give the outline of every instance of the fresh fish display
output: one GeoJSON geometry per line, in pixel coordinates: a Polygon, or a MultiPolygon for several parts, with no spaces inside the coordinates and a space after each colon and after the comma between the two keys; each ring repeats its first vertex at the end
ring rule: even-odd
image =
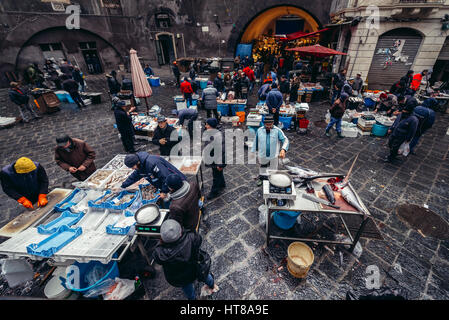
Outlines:
{"type": "Polygon", "coordinates": [[[131,174],[132,170],[116,170],[105,182],[103,188],[106,189],[113,189],[113,188],[121,185],[127,178],[130,174],[131,174]]]}
{"type": "Polygon", "coordinates": [[[145,200],[151,200],[155,198],[156,197],[155,192],[156,194],[157,190],[154,186],[150,185],[141,188],[142,199],[145,200]]]}
{"type": "Polygon", "coordinates": [[[103,182],[113,171],[114,170],[97,170],[95,174],[87,181],[88,183],[97,187],[99,187],[103,182]]]}
{"type": "Polygon", "coordinates": [[[290,174],[298,176],[300,178],[305,178],[315,176],[319,174],[319,173],[305,168],[297,167],[296,167],[285,165],[285,166],[289,171],[290,174]]]}
{"type": "Polygon", "coordinates": [[[323,191],[330,203],[335,204],[336,200],[335,199],[334,193],[330,185],[326,184],[322,187],[323,191]]]}
{"type": "Polygon", "coordinates": [[[97,204],[101,204],[106,202],[112,199],[117,196],[118,196],[118,193],[111,193],[99,199],[94,203],[97,204]]]}
{"type": "Polygon", "coordinates": [[[357,199],[355,195],[349,187],[345,187],[340,190],[342,196],[348,203],[359,211],[359,212],[367,214],[367,212],[362,208],[357,199]]]}
{"type": "Polygon", "coordinates": [[[127,203],[133,199],[135,195],[136,194],[127,194],[123,196],[120,199],[116,198],[111,202],[115,205],[119,205],[127,203]]]}

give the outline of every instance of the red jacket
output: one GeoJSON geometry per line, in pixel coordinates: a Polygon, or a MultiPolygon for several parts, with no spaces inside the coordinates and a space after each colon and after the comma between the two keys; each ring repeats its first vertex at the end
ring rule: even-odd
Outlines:
{"type": "Polygon", "coordinates": [[[249,67],[245,67],[242,71],[243,71],[251,82],[252,82],[256,80],[254,71],[250,68],[249,67]]]}
{"type": "Polygon", "coordinates": [[[421,73],[418,73],[413,76],[410,87],[412,89],[415,91],[417,91],[419,89],[423,76],[421,73]]]}
{"type": "Polygon", "coordinates": [[[191,82],[185,81],[181,83],[180,88],[182,93],[193,93],[193,90],[190,83],[191,82]]]}

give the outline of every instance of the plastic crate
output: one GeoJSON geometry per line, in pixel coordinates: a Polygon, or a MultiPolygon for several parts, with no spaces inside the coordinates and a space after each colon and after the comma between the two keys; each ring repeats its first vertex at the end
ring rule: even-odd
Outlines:
{"type": "Polygon", "coordinates": [[[103,195],[96,199],[92,201],[93,200],[88,201],[88,206],[92,208],[106,209],[109,207],[107,202],[102,203],[100,204],[96,204],[96,202],[104,197],[109,194],[112,193],[110,190],[107,190],[103,195]]]}
{"type": "Polygon", "coordinates": [[[43,234],[52,234],[57,231],[60,227],[65,226],[69,227],[77,223],[84,215],[84,213],[72,213],[69,211],[64,211],[59,217],[45,225],[39,225],[37,228],[38,233],[43,234]]]}
{"type": "Polygon", "coordinates": [[[131,192],[126,190],[121,192],[120,192],[118,196],[116,197],[115,197],[109,201],[107,201],[107,207],[108,209],[119,210],[124,210],[132,204],[132,203],[136,198],[138,194],[138,192],[131,192]],[[129,201],[125,203],[118,205],[114,205],[113,202],[114,199],[119,199],[128,194],[134,194],[133,198],[129,201]]]}
{"type": "Polygon", "coordinates": [[[285,117],[279,116],[279,123],[280,121],[283,125],[283,128],[286,130],[288,130],[290,127],[292,121],[292,117],[285,117]]]}
{"type": "Polygon", "coordinates": [[[72,202],[72,200],[81,190],[78,188],[76,188],[68,197],[59,203],[54,206],[54,210],[57,212],[63,212],[67,210],[71,210],[71,207],[77,204],[78,203],[72,202]]]}
{"type": "Polygon", "coordinates": [[[135,218],[128,217],[125,215],[126,218],[131,220],[128,221],[132,223],[124,227],[120,227],[116,226],[118,222],[111,225],[107,225],[106,228],[106,232],[107,234],[122,235],[126,235],[130,231],[131,227],[135,225],[136,223],[137,222],[133,219],[135,218]]]}
{"type": "Polygon", "coordinates": [[[139,186],[139,194],[142,206],[150,203],[154,203],[157,202],[160,197],[160,192],[159,190],[156,194],[156,197],[150,200],[147,200],[143,199],[142,192],[142,188],[147,186],[151,184],[147,184],[143,185],[144,184],[140,185],[139,186]]]}
{"type": "Polygon", "coordinates": [[[217,104],[217,111],[223,116],[227,116],[229,113],[229,104],[217,104]]]}
{"type": "Polygon", "coordinates": [[[27,253],[43,257],[48,258],[54,255],[54,254],[76,238],[82,234],[82,228],[79,227],[74,229],[66,226],[61,226],[59,229],[47,238],[36,244],[31,244],[26,247],[27,253]]]}

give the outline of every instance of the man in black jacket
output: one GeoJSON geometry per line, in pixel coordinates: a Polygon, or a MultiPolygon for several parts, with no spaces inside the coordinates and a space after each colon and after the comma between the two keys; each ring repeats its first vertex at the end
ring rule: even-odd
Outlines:
{"type": "Polygon", "coordinates": [[[125,101],[120,101],[116,104],[116,108],[114,110],[114,114],[116,121],[117,128],[120,134],[123,145],[126,152],[131,153],[135,153],[134,144],[134,127],[132,122],[132,118],[127,110],[127,107],[125,101]]]}
{"type": "Polygon", "coordinates": [[[286,101],[290,91],[290,83],[288,79],[287,79],[285,75],[282,75],[280,80],[279,89],[283,96],[283,100],[284,102],[286,101]]]}
{"type": "Polygon", "coordinates": [[[224,82],[222,76],[222,74],[223,73],[219,72],[214,80],[213,85],[217,90],[219,93],[223,93],[224,91],[224,82]]]}
{"type": "Polygon", "coordinates": [[[160,156],[170,156],[170,152],[174,145],[178,143],[178,139],[175,141],[171,141],[170,138],[173,131],[176,131],[174,127],[167,124],[167,120],[166,120],[165,116],[158,116],[157,120],[158,122],[158,126],[154,132],[152,140],[153,144],[160,146],[160,156]]]}
{"type": "MultiPolygon", "coordinates": [[[[171,285],[175,287],[181,287],[186,296],[189,300],[196,300],[196,295],[194,282],[197,278],[197,261],[200,248],[202,241],[202,237],[198,234],[192,231],[184,231],[180,224],[176,220],[168,219],[161,226],[161,243],[153,250],[153,257],[156,263],[162,265],[166,281],[171,285]]],[[[208,290],[208,294],[218,291],[218,287],[215,283],[213,275],[209,273],[205,282],[206,284],[203,288],[208,290]]]]}
{"type": "Polygon", "coordinates": [[[68,92],[73,100],[77,105],[79,108],[84,107],[86,107],[80,95],[79,94],[78,87],[78,83],[74,80],[66,75],[63,75],[62,78],[63,82],[62,83],[64,90],[68,92]]]}
{"type": "Polygon", "coordinates": [[[207,199],[210,200],[218,196],[219,192],[225,188],[226,186],[223,169],[226,167],[225,158],[225,144],[223,135],[221,131],[217,130],[218,120],[214,118],[208,118],[205,125],[206,130],[212,132],[211,141],[208,143],[206,143],[205,150],[208,150],[205,154],[206,158],[205,165],[212,168],[213,181],[210,193],[208,194],[207,199]],[[221,156],[215,156],[215,151],[219,151],[221,146],[221,156]],[[213,149],[209,150],[206,149],[209,144],[213,149]]]}
{"type": "Polygon", "coordinates": [[[11,101],[19,106],[19,110],[24,123],[28,123],[30,119],[26,115],[27,110],[34,119],[42,118],[34,109],[29,102],[29,97],[26,93],[24,89],[20,88],[18,82],[10,82],[10,89],[8,93],[11,101]]]}
{"type": "Polygon", "coordinates": [[[109,92],[112,96],[116,96],[120,91],[121,89],[121,85],[117,79],[116,76],[117,74],[115,70],[111,71],[111,74],[106,74],[108,87],[109,87],[109,92]]]}

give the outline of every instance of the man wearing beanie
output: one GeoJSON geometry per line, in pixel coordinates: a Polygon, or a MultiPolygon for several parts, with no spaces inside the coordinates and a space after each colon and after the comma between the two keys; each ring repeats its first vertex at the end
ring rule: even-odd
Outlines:
{"type": "Polygon", "coordinates": [[[270,115],[273,115],[274,123],[275,126],[277,126],[279,122],[279,117],[280,107],[281,107],[283,103],[283,99],[282,94],[278,89],[277,83],[273,82],[271,86],[271,90],[267,95],[266,102],[268,109],[270,115]]]}
{"type": "Polygon", "coordinates": [[[48,202],[47,198],[49,181],[46,173],[43,167],[38,162],[34,162],[30,159],[25,157],[21,157],[14,163],[4,167],[0,172],[0,178],[3,191],[11,198],[22,204],[25,208],[34,209],[33,203],[37,202],[40,207],[45,206],[48,202]]]}
{"type": "Polygon", "coordinates": [[[186,180],[186,177],[179,170],[161,156],[151,155],[146,152],[138,152],[135,154],[130,154],[126,156],[124,162],[127,167],[135,170],[122,184],[121,187],[126,188],[142,178],[146,178],[152,185],[161,190],[161,198],[165,198],[169,190],[166,181],[167,177],[171,174],[175,174],[182,180],[186,180]]]}
{"type": "MultiPolygon", "coordinates": [[[[173,286],[182,288],[185,295],[189,300],[196,300],[196,295],[194,283],[197,278],[197,259],[202,241],[202,237],[195,232],[187,230],[184,231],[180,224],[175,220],[169,219],[162,223],[160,232],[161,234],[161,241],[153,252],[154,261],[162,266],[165,278],[168,283],[173,286]]],[[[208,290],[210,294],[219,290],[218,286],[215,283],[213,275],[209,272],[208,276],[204,279],[197,279],[206,283],[203,288],[208,290]]]]}
{"type": "Polygon", "coordinates": [[[207,117],[210,118],[212,113],[213,112],[216,119],[220,119],[217,109],[217,100],[216,100],[219,95],[219,93],[217,89],[213,87],[212,81],[208,81],[208,83],[207,87],[203,90],[201,99],[205,109],[207,113],[207,117]]]}
{"type": "Polygon", "coordinates": [[[86,180],[90,175],[96,171],[96,167],[94,161],[96,156],[95,152],[85,141],[71,137],[67,135],[56,138],[57,146],[55,149],[55,162],[63,169],[70,172],[74,177],[81,181],[86,180]]]}
{"type": "Polygon", "coordinates": [[[225,143],[223,135],[221,131],[217,129],[218,125],[218,120],[214,118],[207,119],[205,124],[206,130],[212,133],[210,140],[206,143],[205,148],[206,153],[204,156],[206,157],[204,162],[205,162],[206,167],[211,167],[212,171],[213,178],[212,187],[210,192],[207,197],[208,200],[215,198],[219,193],[222,190],[226,187],[223,170],[226,166],[225,151],[225,143]],[[221,147],[221,156],[215,156],[216,149],[221,147]],[[207,149],[212,148],[212,151],[207,149]]]}
{"type": "Polygon", "coordinates": [[[182,225],[184,229],[195,231],[199,221],[199,208],[200,190],[196,181],[188,182],[186,180],[182,180],[180,176],[175,174],[170,174],[166,180],[166,184],[169,190],[170,194],[169,218],[177,221],[182,225]]]}
{"type": "Polygon", "coordinates": [[[252,146],[252,152],[258,152],[259,164],[259,178],[257,182],[258,187],[263,184],[262,180],[267,178],[267,168],[270,167],[270,169],[277,170],[278,166],[278,157],[282,159],[285,158],[286,151],[288,151],[289,145],[289,141],[285,134],[282,131],[282,130],[273,124],[274,121],[272,115],[267,115],[264,120],[264,127],[262,127],[257,130],[255,139],[252,146]]]}
{"type": "Polygon", "coordinates": [[[390,155],[384,158],[384,162],[389,162],[391,163],[395,161],[398,154],[398,151],[403,142],[407,142],[409,145],[416,133],[419,123],[419,119],[413,114],[414,110],[417,105],[417,100],[412,97],[407,100],[405,107],[402,111],[397,117],[395,121],[388,131],[388,134],[391,134],[389,138],[388,144],[390,149],[390,155]]]}

